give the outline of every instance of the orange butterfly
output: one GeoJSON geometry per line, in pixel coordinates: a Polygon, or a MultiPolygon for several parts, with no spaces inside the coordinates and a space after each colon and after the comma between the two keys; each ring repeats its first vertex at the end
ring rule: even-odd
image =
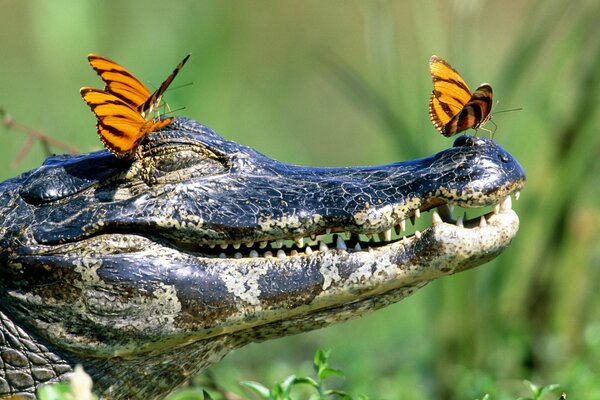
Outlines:
{"type": "Polygon", "coordinates": [[[182,60],[171,74],[154,93],[150,93],[146,86],[127,70],[118,64],[108,59],[91,53],[88,58],[91,65],[106,83],[104,90],[83,87],[79,90],[83,98],[96,115],[98,133],[106,148],[117,156],[130,158],[143,138],[148,134],[167,125],[172,122],[172,118],[159,119],[155,118],[146,120],[146,116],[159,105],[163,94],[190,56],[189,54],[182,60]]]}
{"type": "Polygon", "coordinates": [[[430,119],[437,130],[445,136],[451,136],[470,128],[476,129],[489,120],[492,103],[492,87],[486,83],[481,85],[472,93],[458,72],[443,59],[433,55],[429,61],[434,89],[429,102],[429,113],[430,119]]]}

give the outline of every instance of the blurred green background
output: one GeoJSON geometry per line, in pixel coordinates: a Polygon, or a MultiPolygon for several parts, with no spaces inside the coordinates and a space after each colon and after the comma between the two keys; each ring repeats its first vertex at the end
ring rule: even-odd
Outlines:
{"type": "MultiPolygon", "coordinates": [[[[177,113],[205,123],[223,136],[290,163],[323,166],[378,164],[426,156],[450,146],[453,141],[436,133],[428,118],[427,101],[432,88],[427,62],[432,53],[446,58],[463,76],[472,89],[486,81],[494,87],[495,110],[523,107],[523,111],[496,115],[496,140],[519,160],[527,172],[528,183],[515,207],[521,219],[521,231],[509,249],[495,261],[468,272],[436,281],[400,303],[354,321],[293,337],[247,346],[211,369],[220,383],[241,393],[236,381],[253,379],[269,384],[293,372],[308,373],[315,349],[332,349],[331,365],[341,368],[348,378],[339,384],[353,394],[365,393],[374,399],[472,399],[490,393],[493,399],[509,399],[527,393],[520,380],[529,379],[539,384],[561,383],[571,399],[600,399],[600,40],[600,5],[599,1],[529,0],[488,1],[468,0],[444,1],[182,1],[164,2],[132,1],[0,0],[1,19],[0,106],[18,120],[79,148],[83,152],[100,149],[93,116],[78,94],[80,86],[103,87],[85,58],[92,51],[118,61],[151,87],[158,85],[188,51],[193,55],[173,85],[194,84],[167,91],[165,98],[173,109],[187,107],[177,113]]],[[[46,155],[38,142],[17,166],[12,166],[27,138],[23,133],[0,126],[0,176],[2,180],[39,165],[46,155]]]]}

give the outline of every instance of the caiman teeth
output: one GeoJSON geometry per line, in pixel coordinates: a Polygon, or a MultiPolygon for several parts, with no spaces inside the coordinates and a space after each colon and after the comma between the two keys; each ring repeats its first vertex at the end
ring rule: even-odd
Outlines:
{"type": "Polygon", "coordinates": [[[433,210],[432,213],[432,224],[434,225],[438,224],[443,223],[443,221],[439,214],[436,210],[433,210]]]}
{"type": "Polygon", "coordinates": [[[512,202],[510,194],[509,196],[506,196],[502,202],[500,204],[500,210],[503,211],[507,211],[512,209],[512,202]]]}
{"type": "Polygon", "coordinates": [[[482,215],[480,218],[479,227],[483,227],[487,226],[487,222],[485,216],[482,215]]]}
{"type": "Polygon", "coordinates": [[[336,243],[336,247],[337,249],[346,250],[347,248],[347,247],[341,235],[336,235],[337,237],[336,243]]]}
{"type": "Polygon", "coordinates": [[[309,256],[317,252],[336,251],[354,252],[375,251],[380,247],[396,243],[408,245],[415,239],[422,238],[424,230],[442,224],[451,224],[461,229],[483,229],[492,224],[492,217],[496,218],[500,214],[512,211],[512,196],[519,197],[518,191],[502,199],[483,215],[468,219],[466,212],[455,220],[453,216],[454,204],[443,204],[427,209],[431,214],[431,222],[429,226],[419,219],[423,210],[415,209],[409,219],[417,224],[411,229],[414,233],[407,232],[406,219],[401,220],[390,226],[376,233],[370,232],[345,231],[339,227],[323,227],[324,234],[308,233],[304,236],[293,235],[286,238],[274,238],[270,240],[254,241],[246,241],[240,240],[236,242],[205,244],[202,251],[214,257],[236,259],[264,257],[270,257],[281,259],[293,256],[305,255],[309,256]],[[237,251],[242,248],[246,251],[237,251]]]}
{"type": "Polygon", "coordinates": [[[303,237],[298,237],[293,240],[298,248],[302,248],[304,245],[304,241],[303,237]]]}

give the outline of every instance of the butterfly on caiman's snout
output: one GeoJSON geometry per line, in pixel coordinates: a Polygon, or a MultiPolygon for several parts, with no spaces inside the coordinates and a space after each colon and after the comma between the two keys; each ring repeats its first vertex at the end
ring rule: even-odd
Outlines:
{"type": "Polygon", "coordinates": [[[448,63],[440,57],[434,55],[428,60],[434,88],[429,103],[429,113],[430,119],[437,130],[443,135],[448,137],[470,128],[476,129],[489,120],[492,106],[492,87],[486,83],[480,85],[473,94],[458,72],[448,63]]]}

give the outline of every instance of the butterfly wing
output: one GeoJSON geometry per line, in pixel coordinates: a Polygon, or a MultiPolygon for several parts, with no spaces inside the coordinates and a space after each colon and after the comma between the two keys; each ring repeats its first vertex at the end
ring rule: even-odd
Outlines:
{"type": "Polygon", "coordinates": [[[172,122],[172,118],[160,120],[147,120],[140,114],[138,110],[133,108],[126,102],[114,95],[98,89],[88,88],[82,88],[80,92],[83,98],[93,111],[97,118],[97,125],[98,133],[102,141],[109,150],[119,157],[130,157],[140,142],[148,133],[165,126],[172,122]]]}
{"type": "Polygon", "coordinates": [[[477,88],[476,93],[471,93],[470,89],[457,71],[443,59],[433,55],[429,62],[434,89],[429,102],[429,112],[430,118],[436,129],[446,136],[450,136],[470,128],[477,128],[488,119],[492,104],[492,90],[490,85],[484,84],[477,88]]]}
{"type": "Polygon", "coordinates": [[[160,86],[157,90],[148,97],[142,104],[137,107],[142,115],[146,115],[159,105],[161,100],[162,96],[171,83],[187,61],[191,54],[187,54],[184,58],[177,66],[174,70],[160,86]]]}
{"type": "Polygon", "coordinates": [[[451,136],[462,131],[472,128],[477,129],[484,123],[489,120],[492,103],[492,97],[493,93],[490,84],[483,84],[476,89],[476,90],[460,112],[444,125],[442,134],[446,136],[451,136]]]}
{"type": "Polygon", "coordinates": [[[94,54],[89,54],[88,59],[89,63],[105,83],[104,91],[113,95],[127,104],[132,108],[137,108],[145,102],[151,95],[147,87],[126,69],[110,59],[94,54]]]}

